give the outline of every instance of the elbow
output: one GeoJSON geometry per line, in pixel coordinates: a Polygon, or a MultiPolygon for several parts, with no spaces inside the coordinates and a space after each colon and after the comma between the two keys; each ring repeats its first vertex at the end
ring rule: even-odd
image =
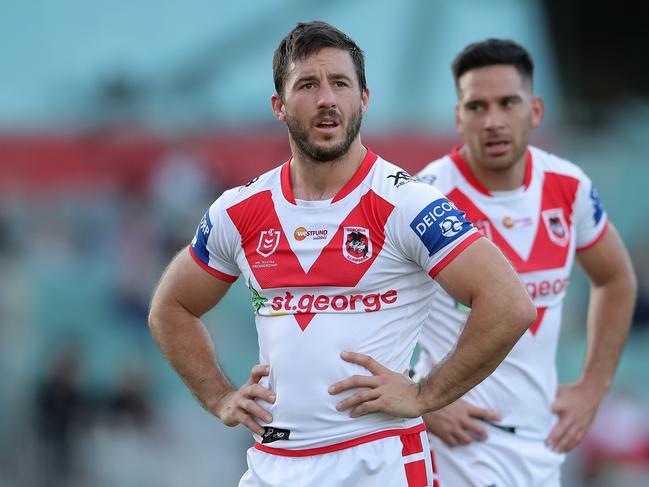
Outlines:
{"type": "Polygon", "coordinates": [[[537,319],[537,309],[528,294],[527,293],[515,301],[510,308],[514,318],[514,320],[519,326],[521,330],[521,334],[525,332],[537,319]]]}
{"type": "Polygon", "coordinates": [[[157,307],[154,300],[150,306],[147,320],[148,326],[151,332],[155,335],[156,330],[159,328],[159,322],[160,324],[158,305],[157,307]]]}

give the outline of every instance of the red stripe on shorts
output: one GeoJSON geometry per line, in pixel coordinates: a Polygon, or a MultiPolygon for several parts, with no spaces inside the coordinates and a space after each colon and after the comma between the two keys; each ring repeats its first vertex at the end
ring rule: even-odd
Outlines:
{"type": "Polygon", "coordinates": [[[425,460],[422,459],[417,461],[411,462],[404,465],[407,480],[408,484],[408,487],[428,487],[428,483],[426,469],[425,460]]]}
{"type": "Polygon", "coordinates": [[[440,487],[440,483],[437,477],[437,470],[434,453],[431,449],[430,453],[431,457],[431,462],[433,474],[433,487],[440,487]]]}
{"type": "MultiPolygon", "coordinates": [[[[428,487],[428,481],[425,460],[421,459],[404,464],[404,467],[408,484],[408,487],[428,487]]],[[[402,456],[404,457],[423,452],[423,446],[420,434],[416,432],[415,434],[401,435],[400,438],[403,446],[402,451],[402,456]]]]}

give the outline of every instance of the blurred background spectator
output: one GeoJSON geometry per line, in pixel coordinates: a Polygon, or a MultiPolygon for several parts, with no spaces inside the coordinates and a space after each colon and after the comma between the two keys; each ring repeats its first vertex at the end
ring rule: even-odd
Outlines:
{"type": "MultiPolygon", "coordinates": [[[[570,455],[564,470],[564,486],[649,486],[649,400],[646,352],[649,346],[649,236],[646,231],[649,137],[649,65],[644,61],[649,40],[641,15],[597,1],[477,0],[371,0],[318,2],[298,0],[210,2],[204,0],[168,1],[59,2],[27,0],[4,5],[0,17],[0,58],[4,63],[0,86],[0,412],[0,486],[56,486],[191,487],[235,485],[245,468],[245,450],[252,442],[244,428],[228,429],[201,409],[165,362],[148,334],[146,317],[149,295],[166,262],[189,243],[203,212],[223,189],[239,185],[286,160],[289,154],[283,127],[273,119],[270,108],[272,54],[279,40],[300,20],[323,19],[349,33],[365,50],[371,98],[363,133],[364,142],[386,158],[414,172],[458,142],[452,113],[456,99],[449,64],[464,44],[491,36],[511,38],[528,47],[536,62],[535,89],[546,101],[546,118],[537,143],[581,164],[598,186],[603,202],[632,253],[641,286],[634,327],[610,395],[584,445],[570,455]]],[[[238,281],[223,302],[205,317],[223,365],[238,384],[257,360],[257,341],[247,288],[238,281]]],[[[569,291],[559,356],[561,380],[574,380],[583,359],[586,283],[578,272],[569,291]]]]}

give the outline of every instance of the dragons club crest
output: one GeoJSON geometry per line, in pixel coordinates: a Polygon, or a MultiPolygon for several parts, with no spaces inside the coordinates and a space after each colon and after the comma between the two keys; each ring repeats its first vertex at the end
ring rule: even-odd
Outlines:
{"type": "Polygon", "coordinates": [[[367,228],[359,227],[344,227],[343,248],[342,248],[344,257],[348,260],[356,264],[359,264],[368,260],[372,257],[372,243],[370,237],[370,233],[367,228]]]}

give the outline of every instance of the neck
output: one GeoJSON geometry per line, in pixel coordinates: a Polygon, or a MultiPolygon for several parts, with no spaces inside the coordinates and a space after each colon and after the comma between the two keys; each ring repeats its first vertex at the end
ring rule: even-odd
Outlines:
{"type": "Polygon", "coordinates": [[[467,163],[474,176],[490,191],[509,191],[517,189],[523,186],[525,178],[527,150],[513,163],[507,166],[499,167],[485,167],[486,165],[478,163],[465,144],[459,152],[462,157],[467,163]]]}
{"type": "Polygon", "coordinates": [[[337,159],[325,162],[314,160],[299,150],[291,140],[291,147],[293,155],[290,164],[290,179],[294,197],[303,200],[326,200],[334,197],[355,174],[367,153],[367,149],[362,145],[358,137],[344,155],[337,159]]]}

